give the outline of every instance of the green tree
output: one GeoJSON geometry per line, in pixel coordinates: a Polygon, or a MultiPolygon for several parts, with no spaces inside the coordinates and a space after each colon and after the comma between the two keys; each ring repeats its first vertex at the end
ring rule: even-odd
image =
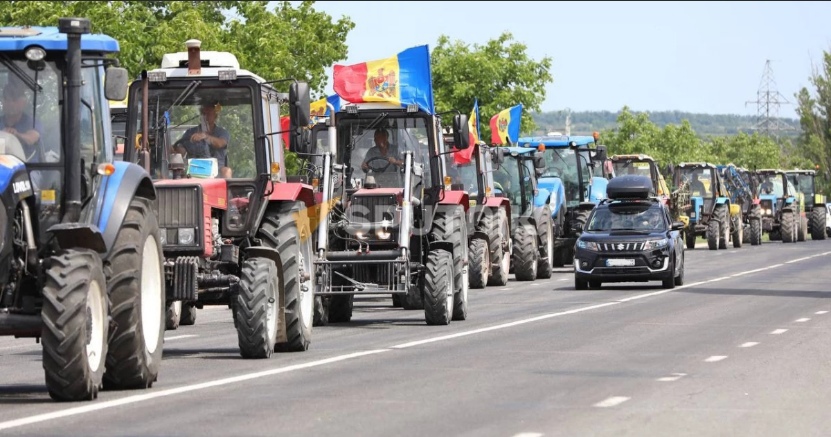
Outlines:
{"type": "Polygon", "coordinates": [[[265,1],[123,1],[101,2],[73,1],[36,2],[24,1],[7,1],[0,4],[0,21],[7,25],[24,25],[55,26],[59,17],[76,16],[90,18],[95,33],[105,33],[119,41],[121,51],[117,57],[134,78],[142,70],[157,67],[165,53],[185,51],[184,42],[189,39],[201,39],[203,50],[232,52],[238,57],[241,67],[270,80],[288,78],[307,81],[314,91],[322,93],[326,84],[325,68],[345,58],[347,53],[346,36],[356,25],[346,16],[335,21],[328,14],[313,10],[314,1],[305,1],[295,7],[288,1],[281,2],[270,12],[265,1]]]}
{"type": "Polygon", "coordinates": [[[823,192],[829,193],[829,178],[831,178],[831,120],[829,116],[831,112],[831,53],[824,51],[822,67],[815,69],[809,81],[815,89],[813,93],[804,86],[796,95],[798,105],[797,110],[800,120],[802,132],[798,140],[798,154],[809,162],[819,166],[818,172],[820,176],[817,181],[823,192]]]}
{"type": "Polygon", "coordinates": [[[545,86],[553,80],[550,70],[552,61],[548,56],[538,61],[528,57],[526,44],[514,41],[512,33],[504,32],[497,38],[489,41],[483,45],[469,45],[461,41],[450,41],[449,37],[441,35],[431,55],[432,75],[437,112],[457,110],[466,114],[470,113],[475,99],[479,100],[480,116],[480,132],[483,139],[488,142],[490,138],[489,119],[500,111],[521,103],[523,107],[521,129],[523,133],[533,132],[536,126],[530,113],[540,110],[540,105],[545,99],[545,86]]]}

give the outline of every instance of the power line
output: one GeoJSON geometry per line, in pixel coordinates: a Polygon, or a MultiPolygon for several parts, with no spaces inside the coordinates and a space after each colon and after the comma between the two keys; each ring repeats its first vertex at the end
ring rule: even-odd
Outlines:
{"type": "Polygon", "coordinates": [[[761,134],[775,139],[779,137],[780,132],[785,131],[794,130],[793,126],[783,122],[779,117],[779,109],[782,104],[791,104],[777,89],[770,60],[766,60],[764,69],[757,93],[757,100],[746,102],[746,105],[754,103],[757,107],[757,118],[756,123],[751,129],[761,133],[761,134]]]}

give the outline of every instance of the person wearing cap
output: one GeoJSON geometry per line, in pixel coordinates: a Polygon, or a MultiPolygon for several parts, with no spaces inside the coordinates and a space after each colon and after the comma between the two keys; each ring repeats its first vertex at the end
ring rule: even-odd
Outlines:
{"type": "Polygon", "coordinates": [[[230,178],[232,173],[227,161],[227,147],[230,140],[230,134],[226,129],[216,124],[220,106],[214,103],[202,104],[200,110],[202,123],[187,130],[174,146],[176,152],[184,154],[189,158],[216,158],[219,166],[219,176],[223,178],[230,178]]]}
{"type": "Polygon", "coordinates": [[[38,160],[37,153],[37,147],[43,130],[39,121],[32,118],[25,110],[32,106],[26,97],[23,84],[11,81],[3,88],[2,99],[3,114],[0,118],[0,127],[5,132],[15,136],[20,142],[23,147],[25,156],[27,161],[38,160]]]}

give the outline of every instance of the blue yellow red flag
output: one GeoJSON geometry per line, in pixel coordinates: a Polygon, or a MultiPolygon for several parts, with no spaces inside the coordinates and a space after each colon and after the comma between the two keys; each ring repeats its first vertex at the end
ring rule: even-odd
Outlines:
{"type": "Polygon", "coordinates": [[[420,109],[429,113],[434,113],[434,104],[429,49],[426,44],[407,49],[392,57],[350,65],[335,65],[333,69],[333,87],[336,93],[345,100],[352,103],[375,102],[387,102],[404,107],[415,103],[420,109]]]}
{"type": "Polygon", "coordinates": [[[334,94],[325,98],[315,101],[310,104],[310,115],[313,119],[317,117],[326,117],[330,115],[330,110],[326,103],[330,104],[334,107],[334,111],[337,112],[340,110],[341,102],[340,96],[334,94]]]}
{"type": "Polygon", "coordinates": [[[490,123],[492,138],[491,140],[493,144],[501,145],[506,144],[516,144],[519,138],[522,107],[522,103],[515,106],[501,111],[490,119],[490,123]]]}

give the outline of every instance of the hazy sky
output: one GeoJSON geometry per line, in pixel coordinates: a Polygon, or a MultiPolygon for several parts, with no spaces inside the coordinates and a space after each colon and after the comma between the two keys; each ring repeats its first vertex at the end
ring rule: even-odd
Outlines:
{"type": "MultiPolygon", "coordinates": [[[[822,63],[823,50],[831,52],[831,2],[821,2],[427,2],[340,2],[318,1],[314,7],[336,18],[347,16],[357,25],[347,36],[348,58],[340,63],[349,64],[391,56],[409,47],[428,43],[432,49],[441,33],[469,44],[483,44],[505,31],[511,32],[515,40],[526,44],[528,55],[537,60],[551,56],[553,81],[549,84],[542,110],[620,110],[625,104],[637,111],[676,110],[699,113],[756,115],[756,104],[745,104],[756,99],[766,61],[770,58],[777,91],[792,104],[781,105],[779,115],[795,118],[794,93],[808,84],[813,65],[822,63]]],[[[331,79],[326,91],[332,94],[331,79]]]]}

